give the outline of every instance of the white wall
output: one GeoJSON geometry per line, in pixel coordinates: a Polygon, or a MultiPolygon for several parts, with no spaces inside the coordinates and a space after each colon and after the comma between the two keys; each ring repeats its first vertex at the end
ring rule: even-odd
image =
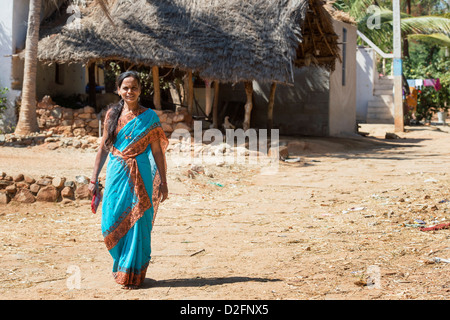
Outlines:
{"type": "Polygon", "coordinates": [[[7,95],[8,103],[8,107],[0,121],[0,131],[11,131],[16,122],[15,109],[15,100],[20,95],[20,91],[15,90],[11,90],[12,54],[16,53],[16,49],[21,43],[21,39],[24,41],[22,29],[25,29],[25,35],[26,33],[26,25],[28,9],[28,0],[2,0],[0,14],[0,88],[6,87],[10,89],[7,95]],[[21,20],[24,15],[25,12],[25,23],[21,20]]]}
{"type": "Polygon", "coordinates": [[[366,122],[367,116],[368,102],[373,99],[374,84],[377,75],[376,72],[376,55],[375,51],[371,48],[367,47],[359,47],[357,51],[357,72],[356,79],[357,77],[356,98],[356,112],[357,121],[361,123],[366,122]]]}
{"type": "MultiPolygon", "coordinates": [[[[347,45],[346,54],[345,85],[343,85],[343,64],[337,59],[335,69],[330,76],[330,92],[329,115],[329,132],[330,136],[335,136],[350,135],[356,133],[356,54],[357,40],[356,27],[349,24],[334,20],[333,23],[336,33],[339,37],[338,43],[342,43],[343,39],[343,29],[347,28],[347,45]]],[[[344,58],[341,51],[342,58],[344,58]]],[[[342,45],[340,47],[342,51],[342,45]]]]}

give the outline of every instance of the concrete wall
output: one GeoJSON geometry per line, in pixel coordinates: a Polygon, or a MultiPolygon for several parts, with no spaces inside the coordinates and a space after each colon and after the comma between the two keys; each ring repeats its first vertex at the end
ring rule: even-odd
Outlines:
{"type": "Polygon", "coordinates": [[[357,73],[356,77],[357,81],[356,92],[356,118],[359,123],[363,123],[366,122],[368,105],[368,102],[373,99],[374,85],[377,77],[376,64],[376,55],[375,51],[371,48],[367,47],[358,47],[357,52],[357,73]]]}
{"type": "Polygon", "coordinates": [[[80,64],[67,64],[61,65],[60,70],[62,70],[62,83],[58,83],[55,81],[56,69],[56,64],[49,65],[45,65],[41,63],[38,63],[37,78],[40,81],[37,81],[36,88],[37,99],[41,100],[43,96],[47,95],[54,96],[70,96],[76,94],[85,94],[85,88],[87,81],[85,68],[80,64]]]}
{"type": "Polygon", "coordinates": [[[342,52],[341,51],[342,62],[337,59],[335,69],[331,74],[330,79],[329,132],[329,136],[340,136],[356,133],[356,54],[357,40],[356,27],[349,24],[334,20],[333,23],[336,34],[339,36],[339,41],[342,52]],[[345,52],[344,57],[344,42],[346,43],[345,52]],[[346,42],[343,36],[346,31],[346,42]]]}

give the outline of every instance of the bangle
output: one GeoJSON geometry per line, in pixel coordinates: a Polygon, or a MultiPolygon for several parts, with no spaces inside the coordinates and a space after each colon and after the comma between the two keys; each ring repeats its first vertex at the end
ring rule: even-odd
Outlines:
{"type": "Polygon", "coordinates": [[[167,182],[161,182],[160,185],[167,185],[167,182]]]}
{"type": "Polygon", "coordinates": [[[90,181],[91,184],[97,184],[97,181],[90,181]]]}

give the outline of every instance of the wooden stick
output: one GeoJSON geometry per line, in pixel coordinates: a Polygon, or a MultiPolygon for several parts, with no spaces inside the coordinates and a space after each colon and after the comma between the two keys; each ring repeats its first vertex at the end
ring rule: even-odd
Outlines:
{"type": "Polygon", "coordinates": [[[270,130],[272,129],[273,125],[273,110],[275,97],[275,93],[277,84],[274,81],[271,86],[270,94],[269,98],[267,120],[267,129],[270,130]]]}
{"type": "Polygon", "coordinates": [[[214,81],[214,93],[213,112],[213,127],[217,129],[218,127],[219,129],[218,118],[218,113],[219,95],[219,88],[220,84],[218,80],[214,81]]]}
{"type": "Polygon", "coordinates": [[[205,81],[204,79],[205,85],[205,113],[209,120],[210,117],[211,109],[211,80],[207,79],[205,81]]]}
{"type": "Polygon", "coordinates": [[[247,98],[247,101],[245,105],[245,116],[243,124],[243,130],[245,131],[249,129],[250,127],[250,123],[251,113],[253,106],[252,100],[253,96],[253,88],[252,81],[248,81],[246,82],[245,83],[245,90],[247,98]]]}
{"type": "Polygon", "coordinates": [[[158,66],[153,66],[152,68],[152,72],[154,88],[153,102],[154,102],[155,109],[160,110],[162,109],[161,104],[160,86],[159,79],[159,70],[158,66]]]}

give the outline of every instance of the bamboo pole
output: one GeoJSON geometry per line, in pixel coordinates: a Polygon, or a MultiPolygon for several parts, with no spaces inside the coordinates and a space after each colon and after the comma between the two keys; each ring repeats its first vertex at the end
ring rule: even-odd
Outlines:
{"type": "Polygon", "coordinates": [[[214,81],[214,93],[213,112],[213,127],[215,128],[219,128],[218,119],[218,113],[219,95],[219,89],[220,85],[219,81],[214,81]]]}
{"type": "Polygon", "coordinates": [[[274,81],[271,86],[270,94],[269,99],[267,114],[267,129],[270,130],[272,129],[273,125],[273,110],[275,98],[275,93],[277,85],[274,81]]]}
{"type": "Polygon", "coordinates": [[[253,98],[253,86],[252,81],[248,81],[246,82],[245,83],[245,89],[247,100],[246,104],[245,105],[245,116],[243,124],[243,130],[245,131],[249,129],[250,127],[250,123],[251,113],[253,106],[252,100],[253,98]]]}
{"type": "Polygon", "coordinates": [[[155,109],[160,110],[162,109],[161,104],[161,95],[160,91],[159,74],[159,70],[158,66],[153,66],[152,69],[152,73],[154,88],[153,102],[154,102],[155,109]]]}

